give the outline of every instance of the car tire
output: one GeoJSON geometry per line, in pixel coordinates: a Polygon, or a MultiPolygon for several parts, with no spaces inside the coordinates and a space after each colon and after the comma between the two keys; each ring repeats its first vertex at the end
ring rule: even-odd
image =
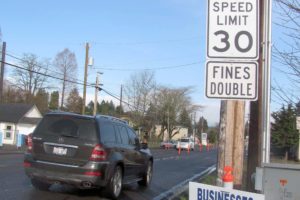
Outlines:
{"type": "Polygon", "coordinates": [[[138,182],[139,185],[145,187],[149,186],[151,182],[153,173],[153,162],[151,161],[149,161],[147,167],[146,171],[143,176],[141,181],[138,182]]]}
{"type": "Polygon", "coordinates": [[[111,178],[106,188],[107,195],[113,199],[118,199],[118,198],[120,195],[122,189],[123,179],[123,174],[121,166],[117,165],[114,170],[111,178]]]}
{"type": "Polygon", "coordinates": [[[43,182],[40,181],[35,179],[31,179],[31,182],[32,186],[38,190],[44,191],[48,190],[51,185],[51,184],[43,182]]]}

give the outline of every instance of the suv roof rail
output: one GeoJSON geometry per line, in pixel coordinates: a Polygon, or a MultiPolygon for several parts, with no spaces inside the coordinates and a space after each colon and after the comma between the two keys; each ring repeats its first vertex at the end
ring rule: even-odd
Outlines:
{"type": "Polygon", "coordinates": [[[110,120],[117,121],[125,124],[128,125],[128,122],[124,120],[111,116],[105,115],[98,115],[95,117],[104,118],[110,120]]]}
{"type": "Polygon", "coordinates": [[[68,112],[69,111],[56,110],[52,110],[46,113],[47,114],[67,114],[78,115],[82,115],[80,113],[68,112]]]}

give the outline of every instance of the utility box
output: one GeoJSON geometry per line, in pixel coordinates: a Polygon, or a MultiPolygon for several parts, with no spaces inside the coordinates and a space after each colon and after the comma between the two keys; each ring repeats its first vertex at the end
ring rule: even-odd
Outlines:
{"type": "Polygon", "coordinates": [[[270,163],[263,165],[262,183],[263,187],[263,192],[265,196],[265,200],[300,200],[300,165],[282,164],[270,163]]]}

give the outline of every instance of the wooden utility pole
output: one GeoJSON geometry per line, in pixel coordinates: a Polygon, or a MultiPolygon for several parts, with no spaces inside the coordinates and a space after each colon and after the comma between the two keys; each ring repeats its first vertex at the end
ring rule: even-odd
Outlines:
{"type": "Polygon", "coordinates": [[[233,167],[234,183],[234,188],[241,189],[243,170],[243,165],[244,131],[244,121],[245,103],[242,101],[234,101],[230,100],[226,101],[221,101],[220,124],[220,129],[218,149],[218,179],[217,181],[219,186],[222,186],[222,182],[223,170],[225,166],[229,166],[233,167]]]}
{"type": "Polygon", "coordinates": [[[85,110],[86,98],[86,92],[87,76],[88,65],[89,55],[89,43],[86,43],[86,49],[85,64],[84,77],[84,81],[83,96],[82,114],[85,114],[85,110]]]}
{"type": "Polygon", "coordinates": [[[221,102],[220,115],[220,127],[218,143],[218,174],[217,185],[219,186],[223,186],[222,178],[223,176],[223,170],[225,166],[232,166],[232,144],[233,134],[232,130],[233,118],[232,113],[233,115],[233,101],[222,100],[221,102]]]}
{"type": "Polygon", "coordinates": [[[2,59],[1,66],[0,82],[0,103],[3,103],[3,92],[4,86],[3,88],[4,84],[4,68],[5,64],[6,48],[6,42],[3,42],[2,49],[2,54],[1,61],[2,59]]]}
{"type": "Polygon", "coordinates": [[[236,189],[240,189],[242,188],[243,178],[243,173],[244,153],[244,140],[245,120],[244,121],[245,114],[245,102],[243,101],[237,101],[235,102],[234,113],[234,126],[233,147],[233,158],[232,162],[234,181],[234,188],[236,189]]]}

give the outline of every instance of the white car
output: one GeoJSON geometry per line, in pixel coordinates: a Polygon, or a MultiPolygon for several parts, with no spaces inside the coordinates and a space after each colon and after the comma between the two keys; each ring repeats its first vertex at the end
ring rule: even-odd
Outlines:
{"type": "Polygon", "coordinates": [[[183,149],[187,150],[189,149],[193,151],[194,149],[194,140],[190,138],[180,138],[182,139],[178,140],[176,147],[176,149],[182,148],[180,149],[184,150],[183,149]]]}

